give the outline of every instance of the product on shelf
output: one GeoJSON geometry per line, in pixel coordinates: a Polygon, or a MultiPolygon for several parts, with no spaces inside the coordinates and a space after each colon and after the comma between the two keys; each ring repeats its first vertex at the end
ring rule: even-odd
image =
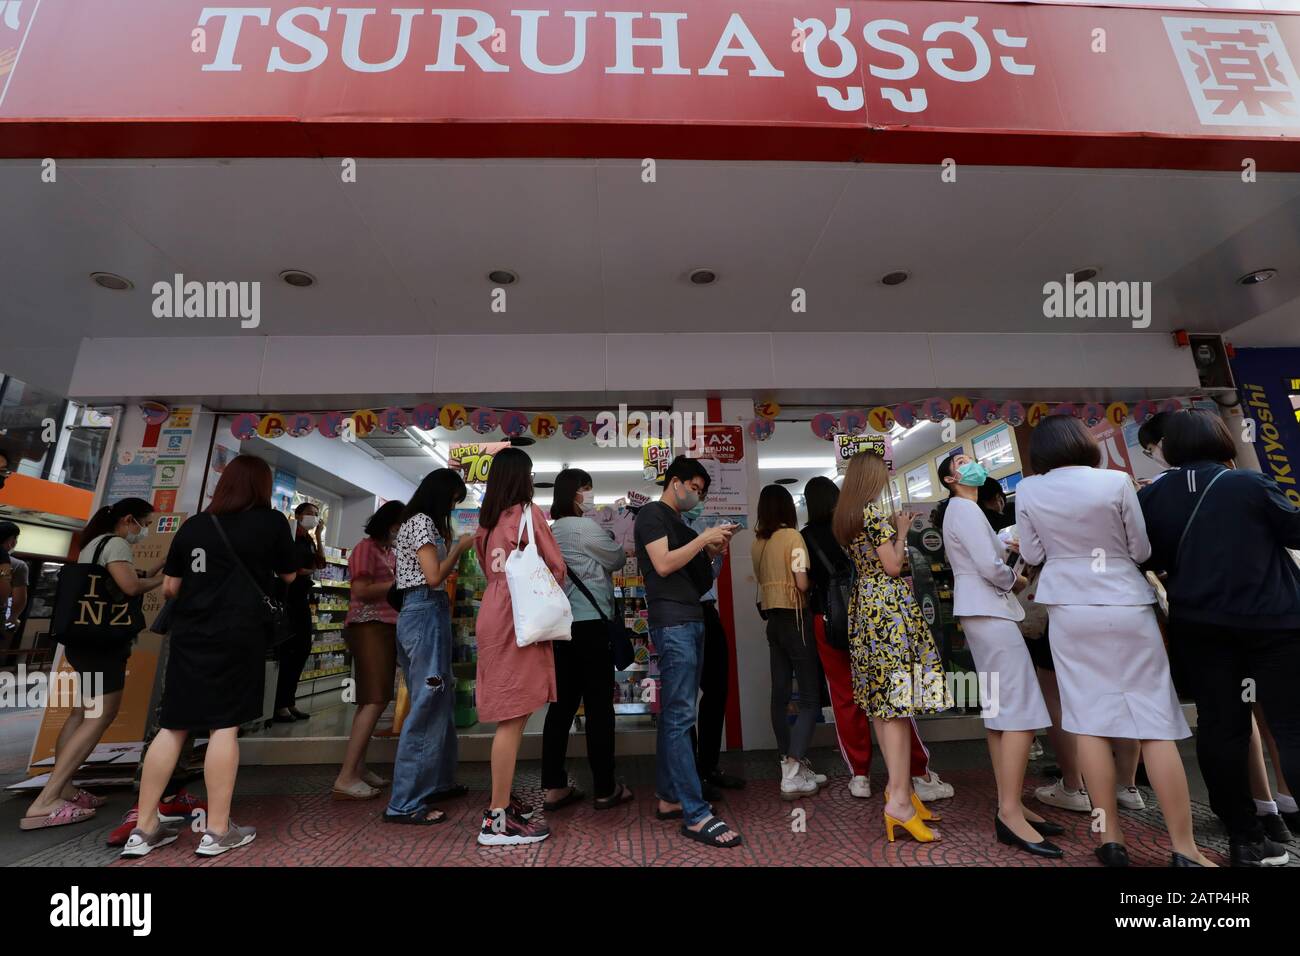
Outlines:
{"type": "Polygon", "coordinates": [[[474,626],[486,586],[486,579],[479,565],[474,551],[470,549],[463,553],[456,570],[454,603],[452,611],[452,668],[455,679],[454,690],[454,722],[457,727],[466,727],[477,723],[476,683],[477,646],[474,626]]]}

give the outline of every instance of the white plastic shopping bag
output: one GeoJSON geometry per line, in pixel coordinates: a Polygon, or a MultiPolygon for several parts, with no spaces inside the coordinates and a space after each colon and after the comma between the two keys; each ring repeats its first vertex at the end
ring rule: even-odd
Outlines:
{"type": "Polygon", "coordinates": [[[570,640],[573,620],[571,606],[565,593],[540,555],[533,528],[531,504],[526,504],[520,525],[516,548],[506,559],[504,573],[511,597],[516,643],[520,648],[546,640],[570,640]],[[526,529],[528,541],[526,545],[520,545],[526,529]]]}

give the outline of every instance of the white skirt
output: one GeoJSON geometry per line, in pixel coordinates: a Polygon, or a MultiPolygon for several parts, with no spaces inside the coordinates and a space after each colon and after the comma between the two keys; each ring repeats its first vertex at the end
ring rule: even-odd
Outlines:
{"type": "Polygon", "coordinates": [[[982,704],[981,715],[987,729],[999,731],[1039,730],[1050,726],[1051,721],[1025,641],[1015,623],[1009,620],[986,616],[963,616],[960,620],[979,678],[982,704]]]}
{"type": "Polygon", "coordinates": [[[1060,693],[1063,730],[1093,736],[1145,740],[1185,739],[1191,735],[1171,679],[1168,660],[1152,605],[1049,605],[1048,609],[1052,655],[1060,693]]]}

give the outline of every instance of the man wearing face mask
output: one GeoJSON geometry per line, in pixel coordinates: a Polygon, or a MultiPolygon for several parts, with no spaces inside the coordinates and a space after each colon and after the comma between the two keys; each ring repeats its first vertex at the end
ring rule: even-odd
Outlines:
{"type": "Polygon", "coordinates": [[[325,565],[318,507],[310,502],[303,502],[295,510],[296,528],[294,546],[299,575],[287,587],[285,605],[292,636],[277,649],[280,668],[278,677],[274,721],[283,723],[309,719],[309,715],[296,707],[296,695],[302,672],[310,653],[313,631],[311,605],[314,572],[325,565]]]}
{"type": "Polygon", "coordinates": [[[650,638],[659,657],[660,679],[658,688],[660,709],[657,732],[657,818],[662,820],[683,819],[682,834],[711,847],[734,847],[742,844],[741,835],[712,814],[712,808],[704,801],[690,737],[695,722],[705,638],[704,612],[700,600],[713,584],[710,559],[724,551],[736,526],[713,527],[698,535],[684,524],[681,515],[694,509],[708,489],[711,477],[699,461],[678,455],[665,473],[661,498],[642,507],[636,518],[634,534],[638,563],[645,580],[650,638]]]}

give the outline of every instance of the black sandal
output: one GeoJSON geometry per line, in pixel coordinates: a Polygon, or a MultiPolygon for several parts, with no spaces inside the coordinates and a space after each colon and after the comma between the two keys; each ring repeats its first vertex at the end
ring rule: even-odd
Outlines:
{"type": "Polygon", "coordinates": [[[686,825],[682,825],[681,832],[688,838],[709,846],[727,848],[743,845],[743,836],[732,829],[720,818],[715,817],[699,831],[692,830],[686,825]],[[735,839],[727,842],[720,839],[721,835],[728,832],[735,833],[735,839]]]}
{"type": "Polygon", "coordinates": [[[609,810],[634,799],[634,793],[620,780],[615,794],[608,797],[594,799],[594,806],[596,810],[609,810]]]}
{"type": "Polygon", "coordinates": [[[465,796],[468,792],[468,786],[457,784],[450,788],[442,791],[437,791],[424,798],[424,803],[435,803],[447,800],[456,799],[465,796]]]}
{"type": "Polygon", "coordinates": [[[422,807],[407,814],[394,814],[386,811],[383,817],[384,822],[396,824],[423,826],[436,825],[447,821],[448,817],[442,810],[433,810],[431,816],[427,807],[422,807]]]}
{"type": "Polygon", "coordinates": [[[655,813],[656,819],[663,821],[683,818],[683,810],[679,808],[671,811],[662,811],[656,807],[655,813]]]}
{"type": "Polygon", "coordinates": [[[553,812],[585,799],[585,793],[575,786],[570,786],[568,794],[557,801],[551,802],[544,801],[543,806],[543,810],[547,812],[553,812]]]}

